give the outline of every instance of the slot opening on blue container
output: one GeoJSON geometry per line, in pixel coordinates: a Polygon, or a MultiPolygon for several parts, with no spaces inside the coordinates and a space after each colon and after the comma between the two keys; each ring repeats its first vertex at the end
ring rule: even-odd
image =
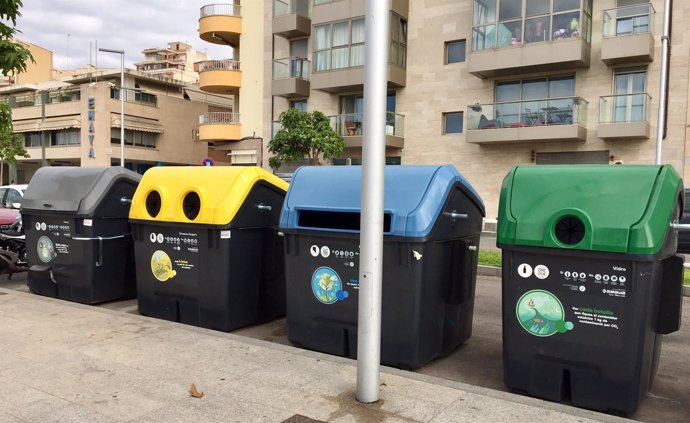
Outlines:
{"type": "MultiPolygon", "coordinates": [[[[360,231],[360,222],[361,212],[330,211],[310,210],[300,210],[298,217],[298,227],[325,229],[340,231],[360,231]]],[[[391,233],[392,214],[384,212],[383,233],[391,233]]]]}

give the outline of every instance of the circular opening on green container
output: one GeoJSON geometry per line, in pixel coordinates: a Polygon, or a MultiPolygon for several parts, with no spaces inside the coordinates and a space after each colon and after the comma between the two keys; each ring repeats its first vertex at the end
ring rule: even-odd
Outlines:
{"type": "Polygon", "coordinates": [[[584,238],[585,232],[585,225],[577,216],[567,215],[557,221],[555,227],[555,236],[560,242],[566,245],[573,245],[579,243],[584,238]]]}
{"type": "Polygon", "coordinates": [[[152,191],[147,195],[145,205],[146,205],[146,209],[149,215],[154,218],[159,214],[161,207],[161,199],[160,194],[156,191],[152,191]]]}
{"type": "Polygon", "coordinates": [[[184,197],[182,206],[185,216],[190,220],[194,220],[198,215],[200,211],[201,204],[199,195],[195,192],[189,192],[184,197]]]}

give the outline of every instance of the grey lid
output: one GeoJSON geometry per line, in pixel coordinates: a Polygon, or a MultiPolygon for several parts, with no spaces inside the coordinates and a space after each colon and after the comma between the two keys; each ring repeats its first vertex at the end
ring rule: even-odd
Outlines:
{"type": "Polygon", "coordinates": [[[121,167],[41,167],[33,176],[25,192],[20,212],[41,211],[69,212],[84,216],[92,216],[100,204],[108,195],[112,187],[119,181],[130,182],[135,188],[141,179],[141,175],[121,167]]]}

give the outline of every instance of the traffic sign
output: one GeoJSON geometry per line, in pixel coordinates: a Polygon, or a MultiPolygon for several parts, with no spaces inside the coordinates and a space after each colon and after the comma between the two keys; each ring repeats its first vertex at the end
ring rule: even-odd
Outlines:
{"type": "Polygon", "coordinates": [[[214,166],[215,162],[213,158],[207,157],[202,160],[202,165],[205,166],[214,166]]]}

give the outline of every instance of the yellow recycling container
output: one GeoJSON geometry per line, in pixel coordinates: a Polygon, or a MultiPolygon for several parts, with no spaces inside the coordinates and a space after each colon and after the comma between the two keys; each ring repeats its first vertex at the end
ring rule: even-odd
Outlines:
{"type": "Polygon", "coordinates": [[[285,313],[285,291],[282,243],[275,231],[288,184],[259,167],[154,167],[145,173],[132,201],[129,217],[132,227],[136,260],[138,310],[144,315],[225,331],[277,318],[285,313]]]}

